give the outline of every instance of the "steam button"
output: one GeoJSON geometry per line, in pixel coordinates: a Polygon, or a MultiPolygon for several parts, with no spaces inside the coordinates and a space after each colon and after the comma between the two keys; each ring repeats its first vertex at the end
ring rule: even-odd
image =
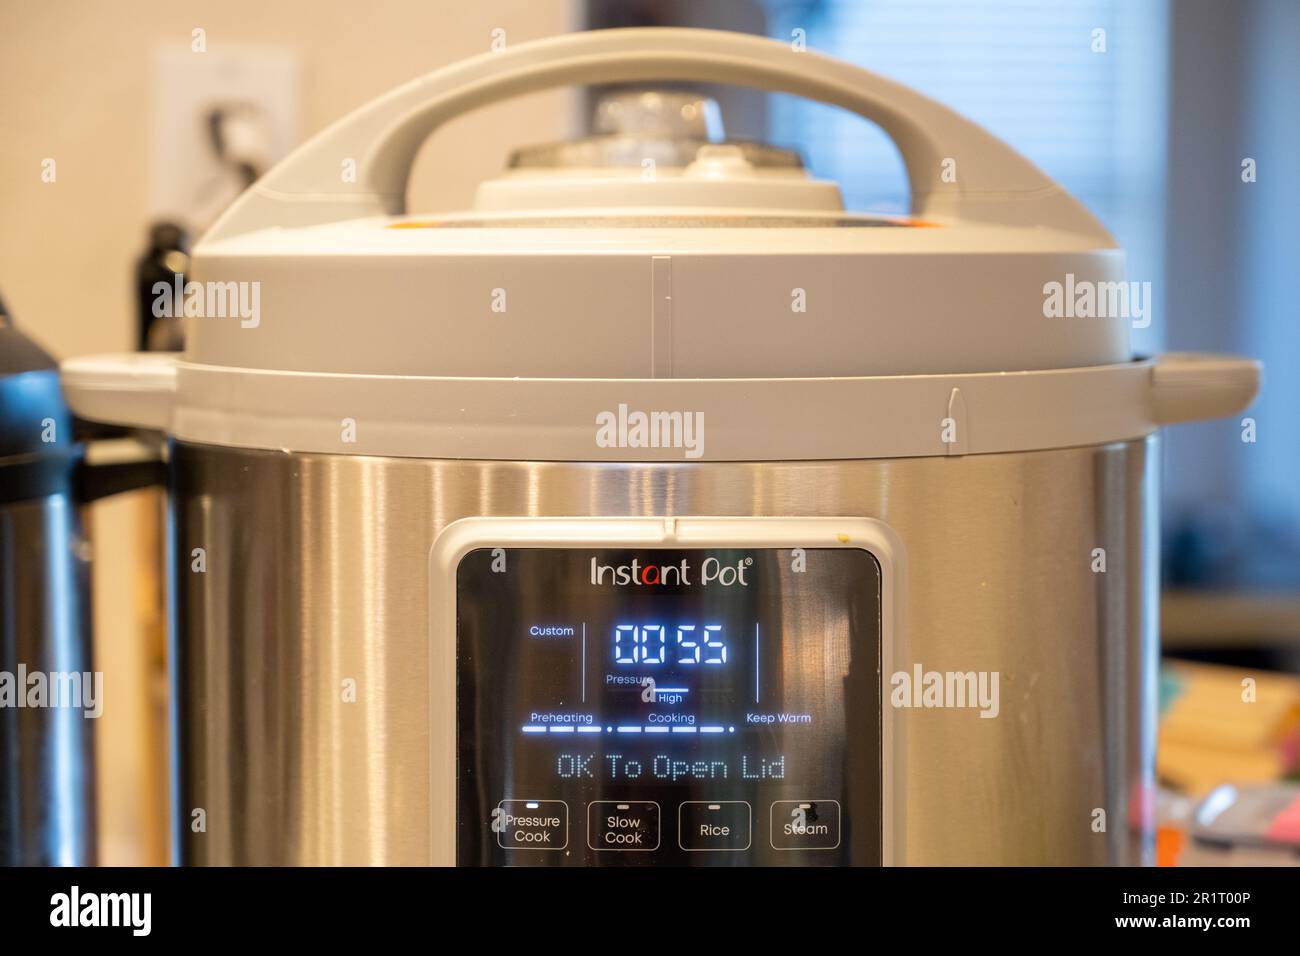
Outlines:
{"type": "Polygon", "coordinates": [[[777,850],[817,850],[838,848],[841,840],[841,807],[837,800],[804,800],[800,801],[776,801],[770,807],[770,830],[772,847],[777,850]]]}

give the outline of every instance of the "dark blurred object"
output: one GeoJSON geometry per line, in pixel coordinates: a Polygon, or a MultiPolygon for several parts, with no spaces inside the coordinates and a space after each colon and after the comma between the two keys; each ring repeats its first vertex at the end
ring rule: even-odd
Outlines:
{"type": "Polygon", "coordinates": [[[185,229],[175,222],[156,222],[150,227],[147,248],[137,262],[136,279],[138,315],[137,330],[137,351],[181,351],[183,347],[183,333],[180,318],[172,316],[155,316],[153,307],[158,298],[155,288],[157,283],[164,283],[170,288],[178,276],[183,276],[189,264],[189,238],[185,229]]]}
{"type": "Polygon", "coordinates": [[[1300,533],[1284,518],[1271,520],[1251,512],[1243,514],[1228,506],[1204,505],[1167,518],[1162,543],[1162,575],[1161,633],[1163,653],[1186,659],[1242,667],[1300,673],[1300,533]]]}
{"type": "Polygon", "coordinates": [[[1163,583],[1167,588],[1285,590],[1294,593],[1300,590],[1300,531],[1290,521],[1242,511],[1234,504],[1217,506],[1207,504],[1179,515],[1167,517],[1163,541],[1163,583]]]}
{"type": "Polygon", "coordinates": [[[207,118],[210,144],[219,163],[235,172],[242,191],[253,184],[269,164],[269,157],[265,156],[266,131],[260,128],[261,111],[255,104],[233,103],[220,106],[211,110],[207,118]]]}
{"type": "Polygon", "coordinates": [[[92,668],[90,576],[91,548],[83,533],[81,506],[103,496],[161,483],[165,471],[156,449],[124,438],[124,429],[78,426],[63,399],[57,362],[15,327],[0,302],[0,865],[94,865],[96,855],[94,753],[94,720],[103,708],[102,679],[92,668]],[[106,463],[94,465],[86,459],[91,452],[106,463]],[[84,444],[88,437],[116,439],[84,444]]]}
{"type": "Polygon", "coordinates": [[[54,675],[76,675],[84,700],[86,678],[92,674],[89,614],[89,551],[71,492],[79,456],[70,413],[60,393],[58,367],[54,360],[0,314],[0,681],[8,686],[0,687],[0,865],[89,865],[95,862],[93,723],[82,707],[29,706],[29,682],[35,674],[52,692],[54,675]]]}

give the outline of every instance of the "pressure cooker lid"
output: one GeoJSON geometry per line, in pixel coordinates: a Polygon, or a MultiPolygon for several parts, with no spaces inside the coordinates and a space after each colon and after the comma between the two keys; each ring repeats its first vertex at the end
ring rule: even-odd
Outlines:
{"type": "Polygon", "coordinates": [[[1254,367],[1134,363],[1128,328],[1149,314],[1149,297],[1125,284],[1123,253],[1080,202],[996,137],[930,99],[858,67],[770,40],[701,30],[595,31],[523,44],[446,67],[381,97],[317,135],[244,193],[193,250],[193,275],[159,287],[155,311],[185,319],[187,352],[178,359],[80,360],[69,367],[79,404],[105,420],[166,428],[188,441],[361,454],[579,460],[680,458],[681,449],[593,443],[593,420],[648,410],[708,418],[708,459],[755,460],[959,454],[1053,447],[1135,437],[1181,414],[1174,396],[1214,394],[1199,409],[1226,407],[1254,391],[1254,367]],[[794,94],[852,111],[881,127],[900,150],[911,193],[911,215],[887,218],[845,211],[838,184],[812,175],[787,148],[729,140],[712,101],[681,85],[722,83],[794,94]],[[480,185],[470,208],[432,213],[406,209],[407,175],[426,138],[457,115],[525,92],[583,84],[628,84],[598,102],[591,132],[568,142],[522,148],[480,185]],[[942,421],[955,422],[958,440],[943,439],[942,421]]]}
{"type": "MultiPolygon", "coordinates": [[[[923,172],[904,131],[894,130],[909,164],[916,216],[895,217],[848,212],[837,184],[810,174],[796,151],[772,144],[730,140],[717,102],[688,88],[639,86],[615,88],[595,100],[590,135],[518,149],[479,185],[470,209],[349,218],[346,193],[324,204],[319,222],[293,223],[302,206],[276,172],[248,193],[194,250],[194,286],[161,290],[165,309],[187,309],[187,362],[213,366],[319,373],[480,377],[726,379],[980,372],[1083,367],[1129,360],[1128,317],[1101,315],[1090,321],[1055,320],[1044,313],[1044,287],[1054,281],[1119,282],[1124,258],[1102,226],[1040,173],[1017,189],[1013,168],[1024,161],[1000,144],[1008,169],[982,175],[978,161],[996,140],[968,125],[943,144],[955,153],[959,188],[950,191],[942,154],[923,172]],[[241,211],[261,205],[281,213],[264,227],[241,211]]],[[[300,151],[325,163],[342,155],[327,133],[300,151]]],[[[356,153],[373,173],[398,161],[371,143],[356,153]]],[[[895,104],[872,117],[890,127],[902,105],[895,104]]],[[[942,109],[910,93],[916,113],[942,109]]],[[[818,60],[798,59],[800,77],[818,60]]],[[[371,118],[362,123],[373,138],[380,124],[371,118]]]]}
{"type": "Polygon", "coordinates": [[[1044,305],[1051,282],[1118,283],[1124,279],[1123,255],[1105,229],[1068,193],[995,137],[922,95],[851,65],[759,38],[696,30],[596,31],[512,48],[457,64],[393,91],[317,136],[250,188],[193,249],[193,285],[161,290],[161,307],[186,319],[187,363],[308,373],[496,378],[728,379],[996,372],[1085,367],[1129,360],[1129,316],[1057,317],[1044,305]],[[838,183],[813,175],[785,145],[729,140],[719,108],[698,85],[729,83],[791,93],[849,109],[881,127],[899,147],[912,193],[912,214],[895,218],[846,211],[838,183]],[[407,175],[424,139],[457,114],[526,92],[586,82],[614,87],[595,102],[590,132],[563,142],[519,147],[500,170],[487,171],[469,208],[425,213],[406,209],[407,175]]]}

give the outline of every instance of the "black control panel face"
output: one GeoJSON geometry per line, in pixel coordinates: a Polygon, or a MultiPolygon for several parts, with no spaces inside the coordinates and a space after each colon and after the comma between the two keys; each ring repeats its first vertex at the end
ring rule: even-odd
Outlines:
{"type": "Polygon", "coordinates": [[[457,569],[457,858],[459,865],[875,865],[881,862],[881,569],[873,555],[862,549],[487,548],[468,552],[457,569]]]}

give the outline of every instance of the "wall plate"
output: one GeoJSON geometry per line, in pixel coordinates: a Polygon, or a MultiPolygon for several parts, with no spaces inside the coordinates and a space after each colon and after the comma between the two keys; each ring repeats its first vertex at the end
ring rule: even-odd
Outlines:
{"type": "Polygon", "coordinates": [[[181,222],[196,231],[206,228],[243,187],[221,167],[210,144],[208,117],[212,109],[242,103],[252,108],[265,135],[267,159],[273,164],[298,144],[299,86],[300,67],[297,54],[285,48],[224,47],[196,53],[187,48],[159,50],[155,65],[151,201],[151,216],[181,222]]]}

